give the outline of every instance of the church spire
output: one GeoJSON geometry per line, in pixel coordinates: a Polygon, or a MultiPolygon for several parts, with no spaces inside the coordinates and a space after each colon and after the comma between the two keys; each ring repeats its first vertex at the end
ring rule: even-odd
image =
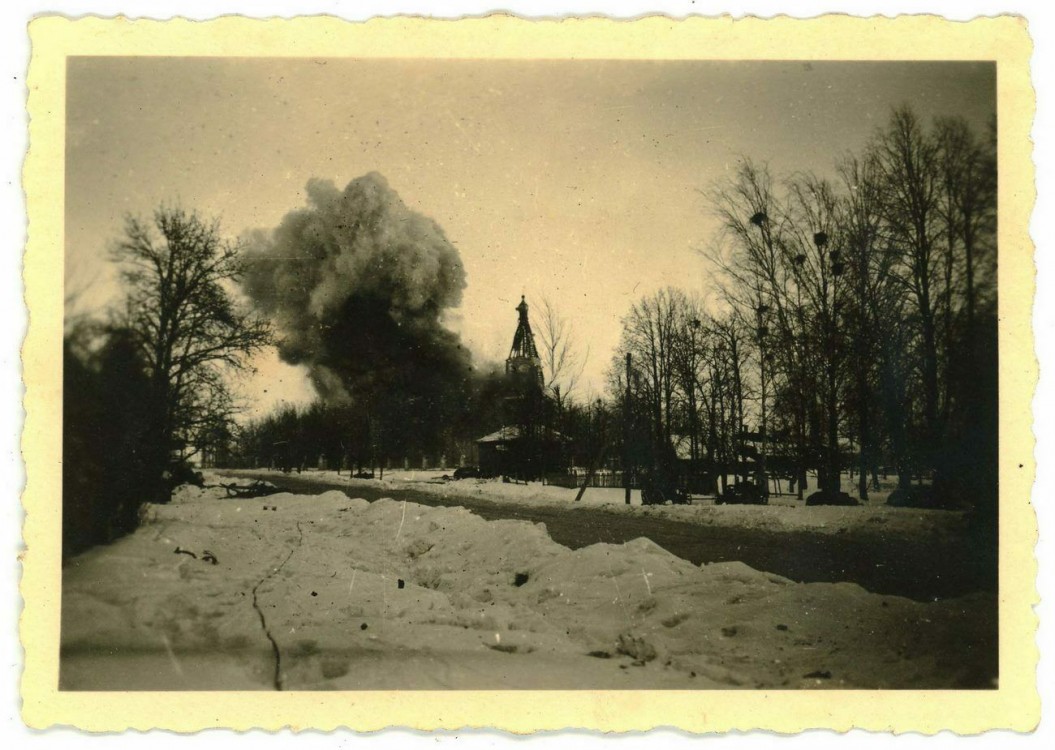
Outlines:
{"type": "Polygon", "coordinates": [[[518,358],[539,358],[528,318],[528,306],[523,295],[520,302],[516,309],[519,314],[518,326],[514,337],[509,359],[518,358]]]}
{"type": "Polygon", "coordinates": [[[506,363],[506,370],[508,374],[529,375],[541,388],[544,382],[540,358],[536,346],[528,317],[528,306],[523,295],[520,303],[516,309],[519,314],[518,324],[509,356],[506,363]]]}

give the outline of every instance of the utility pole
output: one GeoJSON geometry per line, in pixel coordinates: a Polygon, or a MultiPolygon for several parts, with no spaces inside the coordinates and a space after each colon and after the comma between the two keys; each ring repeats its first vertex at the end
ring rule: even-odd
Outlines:
{"type": "Polygon", "coordinates": [[[699,362],[697,358],[697,337],[701,322],[698,318],[694,318],[690,321],[691,339],[690,357],[689,398],[691,434],[690,450],[691,474],[689,492],[698,491],[699,461],[700,446],[699,409],[696,397],[699,362]]]}
{"type": "MultiPolygon", "coordinates": [[[[839,451],[838,441],[837,360],[839,356],[838,335],[838,281],[845,267],[838,248],[829,248],[827,252],[831,277],[831,305],[825,317],[826,337],[826,360],[825,364],[827,393],[826,394],[828,444],[825,486],[820,489],[828,493],[836,494],[840,492],[841,457],[839,451]]],[[[823,256],[828,243],[828,235],[821,231],[814,234],[814,242],[818,251],[818,256],[823,256]]],[[[822,290],[827,305],[827,282],[822,290]]]]}
{"type": "Polygon", "coordinates": [[[624,411],[623,469],[625,496],[625,505],[631,505],[631,459],[630,455],[631,421],[630,415],[631,405],[631,365],[632,355],[628,352],[626,356],[626,385],[624,411]]]}
{"type": "Polygon", "coordinates": [[[759,464],[759,472],[762,485],[761,489],[764,497],[769,498],[769,480],[767,466],[767,423],[766,400],[767,396],[766,365],[766,338],[768,334],[768,327],[766,316],[769,310],[769,306],[763,303],[760,294],[758,305],[756,309],[759,352],[761,411],[761,427],[760,431],[761,449],[759,464]]]}

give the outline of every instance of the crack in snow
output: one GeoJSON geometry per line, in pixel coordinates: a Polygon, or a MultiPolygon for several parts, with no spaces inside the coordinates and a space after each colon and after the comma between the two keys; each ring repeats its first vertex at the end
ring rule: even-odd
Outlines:
{"type": "Polygon", "coordinates": [[[265,615],[258,602],[257,593],[259,587],[279,572],[301,545],[303,540],[303,532],[300,521],[295,524],[299,535],[296,543],[278,566],[273,569],[252,588],[252,604],[258,615],[265,636],[270,642],[274,659],[273,685],[275,690],[283,691],[283,678],[281,670],[281,653],[279,647],[270,630],[265,615]]]}
{"type": "Polygon", "coordinates": [[[166,635],[162,634],[161,639],[173,668],[177,675],[181,677],[183,676],[183,671],[175,654],[169,639],[166,635]]]}
{"type": "Polygon", "coordinates": [[[631,617],[623,600],[620,588],[612,567],[611,562],[608,558],[608,553],[605,551],[604,559],[610,575],[610,579],[613,583],[615,587],[617,596],[616,599],[622,609],[628,625],[632,627],[633,623],[631,617]]]}

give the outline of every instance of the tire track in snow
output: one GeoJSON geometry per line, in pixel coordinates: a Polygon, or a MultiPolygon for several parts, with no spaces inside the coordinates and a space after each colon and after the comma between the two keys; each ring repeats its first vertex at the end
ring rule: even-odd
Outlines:
{"type": "Polygon", "coordinates": [[[295,524],[299,535],[297,541],[279,565],[273,569],[252,588],[252,604],[258,615],[265,636],[270,642],[274,659],[273,685],[275,690],[283,691],[283,682],[281,662],[281,651],[269,628],[265,615],[258,602],[257,594],[258,588],[279,572],[301,545],[303,540],[303,533],[300,521],[295,524]]]}

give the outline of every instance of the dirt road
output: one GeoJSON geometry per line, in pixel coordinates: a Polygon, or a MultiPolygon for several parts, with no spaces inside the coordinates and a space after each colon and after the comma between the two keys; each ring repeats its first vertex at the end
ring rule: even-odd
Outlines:
{"type": "Polygon", "coordinates": [[[968,539],[939,540],[927,545],[880,534],[838,536],[808,532],[779,533],[750,529],[715,528],[666,519],[614,514],[590,507],[556,508],[551,506],[527,507],[445,495],[443,484],[424,490],[339,484],[308,475],[279,475],[273,472],[227,471],[225,475],[263,479],[291,492],[312,494],[334,489],[372,501],[385,497],[433,506],[462,506],[489,520],[508,518],[544,524],[553,540],[575,550],[598,542],[621,543],[644,536],[675,555],[696,564],[738,560],[758,570],[770,572],[800,582],[855,582],[871,592],[903,596],[922,601],[951,597],[978,591],[995,591],[995,576],[989,562],[968,539]]]}

